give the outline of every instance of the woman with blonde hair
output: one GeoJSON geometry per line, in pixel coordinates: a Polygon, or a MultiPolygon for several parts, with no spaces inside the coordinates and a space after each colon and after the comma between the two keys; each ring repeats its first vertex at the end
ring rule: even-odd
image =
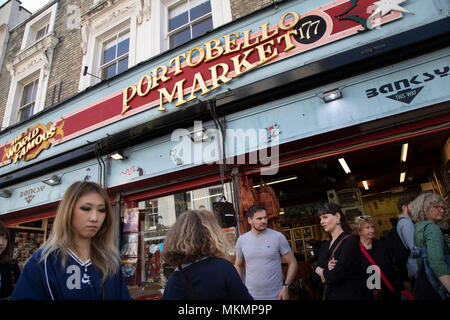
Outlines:
{"type": "Polygon", "coordinates": [[[91,299],[95,300],[106,299],[130,299],[129,293],[124,281],[120,266],[120,256],[114,242],[114,217],[108,194],[100,185],[92,182],[75,182],[66,191],[59,205],[53,227],[49,239],[33,254],[24,267],[22,274],[12,295],[12,299],[61,300],[71,299],[78,300],[91,299]]]}
{"type": "Polygon", "coordinates": [[[199,299],[208,300],[251,300],[252,298],[231,262],[227,260],[231,247],[219,225],[216,218],[209,210],[190,210],[183,213],[176,221],[169,231],[164,242],[164,249],[161,256],[163,263],[177,267],[168,280],[163,296],[167,300],[195,300],[199,299]]]}
{"type": "Polygon", "coordinates": [[[413,202],[411,206],[411,213],[412,219],[415,223],[414,242],[416,247],[421,249],[422,255],[416,259],[419,269],[414,287],[414,295],[419,300],[432,300],[449,299],[450,287],[450,267],[449,263],[450,251],[450,242],[443,234],[440,228],[440,224],[444,222],[447,216],[448,207],[446,202],[437,194],[430,192],[423,192],[413,202]]]}
{"type": "Polygon", "coordinates": [[[404,290],[394,270],[387,247],[387,243],[383,240],[379,240],[375,239],[375,223],[371,216],[357,216],[354,221],[353,227],[356,235],[359,236],[361,252],[361,268],[362,286],[365,300],[400,300],[400,293],[404,290]]]}

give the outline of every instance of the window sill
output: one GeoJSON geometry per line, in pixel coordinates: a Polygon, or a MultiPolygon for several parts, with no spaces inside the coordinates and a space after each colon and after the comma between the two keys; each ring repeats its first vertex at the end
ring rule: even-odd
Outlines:
{"type": "Polygon", "coordinates": [[[16,65],[26,60],[30,57],[37,52],[41,52],[49,48],[54,49],[58,43],[60,41],[52,34],[50,34],[17,53],[13,61],[13,65],[16,65]]]}

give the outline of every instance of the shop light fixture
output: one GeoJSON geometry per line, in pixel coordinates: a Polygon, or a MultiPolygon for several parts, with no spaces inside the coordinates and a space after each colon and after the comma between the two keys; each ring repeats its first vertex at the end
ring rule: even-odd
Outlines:
{"type": "Polygon", "coordinates": [[[364,180],[363,182],[362,180],[363,187],[364,185],[365,190],[369,190],[369,188],[368,184],[366,180],[364,180]]]}
{"type": "Polygon", "coordinates": [[[7,198],[9,198],[11,195],[12,194],[10,190],[6,189],[2,189],[1,191],[0,189],[0,197],[7,198]]]}
{"type": "MultiPolygon", "coordinates": [[[[297,179],[299,177],[295,176],[292,176],[294,177],[290,177],[279,180],[267,182],[266,185],[276,184],[279,183],[288,181],[297,179]]],[[[261,186],[259,185],[256,185],[252,187],[257,188],[261,186]]]]}
{"type": "Polygon", "coordinates": [[[326,91],[323,92],[323,99],[325,103],[328,103],[334,101],[343,97],[341,90],[338,88],[333,88],[333,89],[326,91]]]}
{"type": "Polygon", "coordinates": [[[115,152],[111,154],[110,153],[110,157],[114,160],[123,160],[127,158],[122,154],[124,153],[120,151],[116,151],[118,152],[115,152]]]}
{"type": "Polygon", "coordinates": [[[400,175],[400,183],[403,183],[405,180],[406,176],[406,172],[402,172],[400,175]]]}
{"type": "Polygon", "coordinates": [[[408,149],[408,143],[406,143],[402,145],[401,154],[401,162],[406,162],[408,149]]]}
{"type": "Polygon", "coordinates": [[[351,173],[351,171],[344,158],[342,158],[338,159],[338,160],[346,174],[351,173]]]}
{"type": "Polygon", "coordinates": [[[200,130],[193,131],[188,134],[192,141],[195,143],[208,141],[210,138],[210,136],[208,134],[206,129],[205,128],[201,128],[200,130]]]}
{"type": "Polygon", "coordinates": [[[61,184],[61,179],[60,177],[56,175],[52,175],[51,177],[42,181],[44,183],[51,186],[55,186],[61,184]]]}

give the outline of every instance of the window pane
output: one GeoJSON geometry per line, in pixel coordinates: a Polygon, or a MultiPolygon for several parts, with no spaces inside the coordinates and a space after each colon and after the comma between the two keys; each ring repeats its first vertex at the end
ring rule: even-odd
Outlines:
{"type": "Polygon", "coordinates": [[[47,24],[45,27],[44,25],[44,27],[37,31],[36,35],[36,39],[35,39],[36,41],[42,38],[47,34],[48,26],[47,24]]]}
{"type": "Polygon", "coordinates": [[[103,53],[104,58],[103,59],[103,64],[107,63],[115,59],[116,57],[116,46],[114,45],[108,47],[107,46],[103,53]]]}
{"type": "Polygon", "coordinates": [[[197,6],[196,6],[190,10],[190,21],[192,21],[206,14],[211,12],[211,7],[210,2],[209,0],[205,2],[197,6]]]}
{"type": "Polygon", "coordinates": [[[103,69],[103,79],[108,79],[116,75],[116,64],[114,64],[112,65],[107,67],[103,69]]]}
{"type": "Polygon", "coordinates": [[[37,90],[38,86],[38,81],[40,80],[36,79],[33,83],[32,98],[31,97],[32,101],[35,101],[36,99],[37,90]]]}
{"type": "Polygon", "coordinates": [[[26,120],[32,116],[34,107],[34,103],[26,107],[21,110],[20,117],[20,121],[26,120]]]}
{"type": "Polygon", "coordinates": [[[191,39],[190,34],[190,29],[188,28],[172,36],[170,40],[170,47],[173,48],[186,42],[190,40],[191,39]]]}
{"type": "Polygon", "coordinates": [[[188,12],[186,11],[182,13],[181,14],[169,19],[169,31],[175,30],[175,29],[188,23],[188,12]]]}
{"type": "Polygon", "coordinates": [[[119,42],[118,46],[118,50],[117,55],[119,57],[124,54],[128,52],[129,50],[129,38],[126,38],[119,42]]]}
{"type": "Polygon", "coordinates": [[[35,83],[38,81],[34,81],[24,86],[22,98],[21,106],[25,105],[34,101],[35,100],[36,94],[35,83]]]}
{"type": "Polygon", "coordinates": [[[127,57],[123,59],[118,62],[118,68],[117,72],[118,74],[128,69],[128,57],[127,57]]]}
{"type": "Polygon", "coordinates": [[[192,30],[192,34],[193,38],[204,34],[210,30],[212,30],[213,29],[212,18],[207,19],[195,25],[193,25],[192,30]]]}

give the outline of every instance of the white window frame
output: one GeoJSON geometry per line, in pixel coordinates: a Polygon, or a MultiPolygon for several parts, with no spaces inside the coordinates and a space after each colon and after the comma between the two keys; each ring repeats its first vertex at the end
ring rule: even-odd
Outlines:
{"type": "MultiPolygon", "coordinates": [[[[187,10],[188,16],[188,22],[185,24],[171,31],[169,31],[169,24],[168,22],[167,25],[167,37],[169,41],[169,48],[170,46],[170,37],[179,33],[187,29],[191,30],[190,31],[190,39],[193,39],[192,33],[193,31],[193,26],[210,18],[211,18],[212,21],[212,8],[211,6],[211,11],[208,13],[204,15],[193,20],[190,19],[190,10],[187,10]]],[[[181,0],[183,1],[178,1],[171,6],[170,5],[167,9],[167,13],[168,21],[169,22],[170,12],[173,8],[183,3],[187,3],[188,4],[187,9],[191,9],[190,5],[189,5],[192,0],[181,0]]],[[[210,1],[210,3],[212,7],[211,0],[210,1]]]]}
{"type": "Polygon", "coordinates": [[[38,77],[39,81],[33,113],[36,114],[44,109],[47,90],[54,49],[58,43],[58,39],[53,36],[53,32],[58,4],[56,1],[52,6],[30,20],[26,23],[20,51],[15,56],[11,62],[5,63],[7,69],[10,73],[11,77],[9,92],[2,123],[2,129],[20,121],[19,112],[24,84],[30,83],[32,77],[38,77]],[[49,24],[47,35],[35,42],[37,27],[44,27],[47,22],[49,24]],[[27,39],[32,39],[31,43],[27,39]]]}
{"type": "Polygon", "coordinates": [[[118,41],[117,41],[120,37],[120,36],[124,34],[128,34],[129,41],[130,43],[130,30],[127,25],[127,27],[126,27],[111,35],[112,36],[105,40],[101,43],[101,50],[98,73],[100,74],[103,79],[106,79],[106,77],[102,77],[104,69],[114,64],[116,64],[121,60],[122,60],[126,57],[128,57],[128,65],[127,70],[130,66],[129,60],[130,52],[130,44],[129,42],[129,47],[127,53],[117,57],[114,59],[102,65],[103,61],[103,55],[106,42],[107,43],[115,39],[116,41],[116,46],[118,45],[118,41]]]}
{"type": "MultiPolygon", "coordinates": [[[[160,10],[152,10],[152,15],[154,11],[161,12],[161,18],[162,34],[164,34],[163,39],[161,39],[161,47],[162,51],[170,49],[170,36],[175,30],[169,33],[169,9],[185,1],[186,0],[160,0],[161,5],[160,10]]],[[[231,7],[230,0],[210,0],[211,4],[211,12],[213,27],[214,29],[222,25],[232,21],[231,7]]],[[[205,18],[202,17],[198,19],[205,18]]]]}
{"type": "Polygon", "coordinates": [[[108,8],[97,13],[83,21],[81,25],[83,55],[82,66],[80,73],[79,91],[82,91],[91,86],[99,83],[102,76],[102,69],[100,68],[102,64],[103,44],[117,34],[128,29],[129,35],[128,69],[136,64],[137,21],[137,14],[136,10],[126,13],[126,8],[131,6],[136,3],[132,0],[127,1],[124,0],[108,8]],[[88,67],[88,74],[84,75],[84,67],[88,67]]]}
{"type": "Polygon", "coordinates": [[[30,78],[27,82],[22,84],[21,86],[20,93],[20,101],[16,115],[16,122],[19,122],[24,121],[30,117],[22,120],[20,120],[22,111],[32,104],[33,106],[33,112],[34,114],[34,109],[36,105],[37,95],[37,93],[39,89],[39,77],[35,75],[30,78]],[[25,91],[25,87],[31,84],[32,84],[34,84],[33,85],[32,90],[36,90],[36,95],[33,101],[27,103],[22,105],[24,97],[25,91]],[[33,87],[36,86],[36,88],[33,87]]]}
{"type": "Polygon", "coordinates": [[[33,45],[41,40],[46,36],[53,33],[55,23],[57,7],[58,7],[58,3],[55,4],[34,18],[29,21],[26,25],[24,35],[22,41],[21,47],[21,51],[33,45]],[[42,38],[36,39],[37,32],[45,26],[48,25],[47,33],[42,38]]]}

